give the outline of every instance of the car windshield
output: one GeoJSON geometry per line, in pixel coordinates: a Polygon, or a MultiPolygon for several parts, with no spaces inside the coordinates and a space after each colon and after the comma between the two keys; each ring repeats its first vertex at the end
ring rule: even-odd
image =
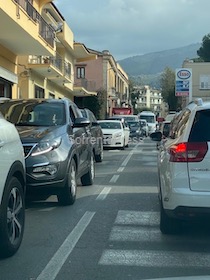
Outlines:
{"type": "Polygon", "coordinates": [[[99,123],[102,129],[121,129],[122,128],[120,122],[101,122],[99,123]]]}
{"type": "Polygon", "coordinates": [[[129,121],[128,123],[129,127],[138,127],[139,126],[139,122],[135,121],[131,121],[133,122],[129,121]]]}
{"type": "Polygon", "coordinates": [[[156,117],[152,116],[143,115],[139,117],[142,119],[144,119],[149,123],[155,123],[155,118],[156,117]]]}
{"type": "Polygon", "coordinates": [[[63,104],[55,103],[42,102],[24,101],[26,102],[20,101],[14,102],[6,102],[0,104],[0,112],[4,115],[5,119],[17,126],[48,126],[63,125],[65,122],[65,120],[63,104]]]}

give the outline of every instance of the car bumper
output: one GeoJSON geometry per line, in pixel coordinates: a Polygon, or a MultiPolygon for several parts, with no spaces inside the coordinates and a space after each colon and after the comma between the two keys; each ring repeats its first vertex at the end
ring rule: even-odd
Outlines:
{"type": "Polygon", "coordinates": [[[106,147],[123,147],[124,145],[124,139],[120,138],[113,138],[111,139],[107,139],[109,140],[105,139],[103,142],[103,146],[106,147]]]}
{"type": "Polygon", "coordinates": [[[189,190],[183,189],[175,189],[174,191],[170,193],[167,197],[163,198],[163,207],[168,215],[175,217],[182,218],[189,218],[198,217],[202,216],[206,214],[210,214],[210,192],[194,192],[188,189],[189,190]]]}
{"type": "Polygon", "coordinates": [[[55,189],[60,188],[64,186],[66,177],[68,162],[68,158],[62,158],[56,157],[51,161],[49,160],[49,156],[42,155],[42,156],[35,157],[33,158],[29,157],[26,161],[26,178],[27,192],[34,190],[43,189],[55,189]]]}

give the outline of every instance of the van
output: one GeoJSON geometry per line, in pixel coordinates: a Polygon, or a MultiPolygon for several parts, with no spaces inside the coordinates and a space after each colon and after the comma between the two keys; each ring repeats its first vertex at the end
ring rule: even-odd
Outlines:
{"type": "Polygon", "coordinates": [[[145,120],[147,121],[148,126],[149,134],[156,131],[157,122],[156,120],[156,116],[153,112],[149,111],[142,111],[142,112],[138,114],[140,120],[144,119],[145,120]]]}

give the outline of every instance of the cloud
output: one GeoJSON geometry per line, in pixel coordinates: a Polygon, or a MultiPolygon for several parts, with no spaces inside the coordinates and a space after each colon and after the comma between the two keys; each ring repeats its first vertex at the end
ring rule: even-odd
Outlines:
{"type": "Polygon", "coordinates": [[[83,43],[88,47],[100,51],[108,49],[116,59],[120,59],[140,54],[159,51],[184,46],[202,41],[203,36],[210,32],[208,21],[210,6],[210,0],[178,0],[174,1],[170,0],[108,0],[104,1],[100,0],[82,0],[78,1],[58,0],[54,2],[74,33],[75,40],[83,43]]]}

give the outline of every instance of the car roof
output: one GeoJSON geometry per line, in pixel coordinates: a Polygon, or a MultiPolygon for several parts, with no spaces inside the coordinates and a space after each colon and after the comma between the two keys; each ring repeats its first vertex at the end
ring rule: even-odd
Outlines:
{"type": "Polygon", "coordinates": [[[43,98],[30,98],[20,99],[16,99],[0,98],[0,103],[30,103],[30,102],[35,103],[40,103],[44,102],[49,103],[63,103],[67,102],[71,104],[73,104],[75,103],[71,100],[67,98],[56,99],[50,98],[47,99],[43,98]]]}

